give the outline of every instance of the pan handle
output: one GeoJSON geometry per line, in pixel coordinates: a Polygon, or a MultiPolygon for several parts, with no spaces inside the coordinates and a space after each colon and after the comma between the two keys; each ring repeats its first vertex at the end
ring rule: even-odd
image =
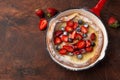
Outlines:
{"type": "Polygon", "coordinates": [[[103,7],[107,0],[99,0],[99,1],[96,6],[89,10],[98,16],[100,16],[100,13],[103,7]]]}

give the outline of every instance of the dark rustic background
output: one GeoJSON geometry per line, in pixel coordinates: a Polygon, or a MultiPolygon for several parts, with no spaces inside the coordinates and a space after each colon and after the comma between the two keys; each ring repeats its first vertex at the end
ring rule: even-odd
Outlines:
{"type": "Polygon", "coordinates": [[[39,31],[38,27],[39,19],[34,13],[35,8],[41,8],[45,10],[48,7],[54,7],[60,11],[62,11],[71,8],[78,8],[83,7],[88,8],[88,9],[93,7],[99,0],[0,0],[0,80],[97,80],[120,80],[120,33],[120,29],[113,29],[109,27],[108,28],[107,22],[108,18],[112,15],[116,17],[120,20],[120,0],[108,0],[101,13],[101,19],[105,25],[108,33],[109,39],[109,44],[106,53],[106,57],[99,63],[94,67],[88,70],[81,71],[75,72],[67,70],[63,68],[51,60],[47,50],[46,51],[46,46],[45,41],[46,31],[39,31]]]}

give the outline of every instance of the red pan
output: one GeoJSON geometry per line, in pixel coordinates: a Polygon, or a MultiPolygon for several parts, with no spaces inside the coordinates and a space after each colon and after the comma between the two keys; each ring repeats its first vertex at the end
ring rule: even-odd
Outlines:
{"type": "Polygon", "coordinates": [[[100,19],[99,16],[100,18],[100,13],[103,7],[106,2],[106,0],[99,0],[99,1],[96,6],[89,10],[81,9],[83,8],[79,9],[72,9],[64,11],[60,13],[56,16],[50,20],[47,33],[46,38],[46,40],[47,48],[52,59],[57,63],[63,67],[71,70],[75,70],[75,71],[87,69],[94,66],[95,64],[104,58],[106,49],[108,44],[108,37],[107,32],[104,25],[100,19]],[[53,35],[55,27],[56,26],[53,26],[57,20],[61,18],[61,17],[64,17],[64,18],[65,19],[62,19],[66,21],[71,19],[74,17],[72,16],[68,17],[70,18],[65,18],[64,15],[65,16],[69,14],[73,14],[71,13],[79,13],[85,16],[94,22],[94,23],[98,25],[102,32],[103,33],[103,37],[104,41],[103,42],[102,41],[103,45],[100,55],[95,62],[87,66],[83,67],[73,67],[63,64],[62,61],[59,61],[55,58],[60,58],[55,54],[57,54],[54,48],[53,39],[53,35]]]}

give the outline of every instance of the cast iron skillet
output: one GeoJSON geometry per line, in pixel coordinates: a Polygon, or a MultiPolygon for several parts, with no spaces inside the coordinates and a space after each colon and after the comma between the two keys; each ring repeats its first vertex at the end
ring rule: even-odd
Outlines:
{"type": "Polygon", "coordinates": [[[99,1],[96,6],[89,10],[81,9],[72,9],[64,11],[60,13],[55,17],[50,20],[49,23],[48,29],[46,37],[46,40],[47,48],[52,59],[57,63],[65,68],[76,71],[81,70],[87,69],[94,66],[96,63],[103,59],[105,55],[105,51],[107,47],[108,43],[108,39],[107,32],[104,25],[100,19],[99,16],[100,18],[100,13],[103,7],[106,2],[106,0],[99,0],[99,1]],[[54,30],[55,27],[51,27],[50,25],[55,21],[61,17],[67,15],[71,13],[74,13],[72,12],[76,12],[82,14],[83,14],[96,23],[100,28],[102,30],[104,39],[103,46],[101,53],[98,59],[93,63],[88,66],[81,68],[74,68],[63,64],[55,59],[53,55],[51,53],[55,52],[54,51],[53,47],[54,49],[53,40],[52,42],[53,38],[53,34],[54,30]]]}

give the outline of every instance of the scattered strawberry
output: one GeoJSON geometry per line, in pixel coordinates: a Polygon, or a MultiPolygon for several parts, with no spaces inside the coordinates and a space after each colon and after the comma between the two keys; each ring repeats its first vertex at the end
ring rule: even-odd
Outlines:
{"type": "Polygon", "coordinates": [[[59,50],[59,53],[62,55],[66,55],[67,54],[67,50],[63,48],[59,50]]]}
{"type": "Polygon", "coordinates": [[[36,15],[40,17],[41,19],[44,15],[44,13],[42,9],[36,9],[35,11],[36,15]]]}
{"type": "Polygon", "coordinates": [[[58,37],[57,36],[54,40],[54,44],[57,45],[55,44],[60,44],[62,42],[60,38],[58,37]]]}
{"type": "Polygon", "coordinates": [[[78,23],[76,22],[74,22],[73,28],[76,29],[78,27],[78,23]]]}
{"type": "Polygon", "coordinates": [[[96,37],[95,33],[92,33],[90,36],[90,38],[92,41],[96,39],[96,37]]]}
{"type": "Polygon", "coordinates": [[[81,53],[78,51],[72,52],[76,55],[79,55],[81,53]]]}
{"type": "Polygon", "coordinates": [[[87,33],[88,32],[88,28],[87,28],[83,26],[81,26],[81,32],[83,33],[87,33]]]}
{"type": "Polygon", "coordinates": [[[82,40],[81,39],[83,38],[81,34],[76,33],[75,38],[76,39],[82,40]]]}
{"type": "Polygon", "coordinates": [[[74,39],[76,34],[76,31],[74,31],[70,34],[69,38],[74,39]]]}
{"type": "Polygon", "coordinates": [[[86,40],[86,47],[90,47],[91,45],[91,41],[90,40],[86,40]]]}
{"type": "Polygon", "coordinates": [[[86,50],[88,52],[92,52],[93,51],[93,47],[89,46],[91,47],[87,47],[86,50]]]}
{"type": "Polygon", "coordinates": [[[73,30],[73,28],[69,26],[66,26],[65,29],[67,32],[72,32],[73,30]]]}
{"type": "Polygon", "coordinates": [[[56,14],[57,14],[58,11],[54,8],[47,8],[47,15],[48,17],[52,17],[56,14]]]}
{"type": "Polygon", "coordinates": [[[55,32],[55,36],[59,36],[64,32],[61,30],[59,30],[55,32]]]}
{"type": "Polygon", "coordinates": [[[69,52],[73,52],[74,51],[73,46],[69,45],[64,45],[63,48],[67,50],[69,52]]]}
{"type": "Polygon", "coordinates": [[[40,31],[41,30],[45,30],[47,27],[48,22],[45,18],[41,18],[43,19],[40,19],[39,26],[40,31]]]}
{"type": "Polygon", "coordinates": [[[77,47],[80,49],[84,48],[86,45],[85,41],[84,40],[80,40],[77,44],[77,47]]]}
{"type": "Polygon", "coordinates": [[[74,22],[70,20],[71,21],[67,21],[67,26],[73,27],[74,23],[74,22]]]}
{"type": "Polygon", "coordinates": [[[116,28],[120,26],[120,25],[118,21],[115,17],[110,17],[108,21],[108,25],[113,28],[116,28]]]}
{"type": "Polygon", "coordinates": [[[65,42],[69,41],[68,40],[68,36],[64,35],[62,35],[61,40],[65,42]]]}

